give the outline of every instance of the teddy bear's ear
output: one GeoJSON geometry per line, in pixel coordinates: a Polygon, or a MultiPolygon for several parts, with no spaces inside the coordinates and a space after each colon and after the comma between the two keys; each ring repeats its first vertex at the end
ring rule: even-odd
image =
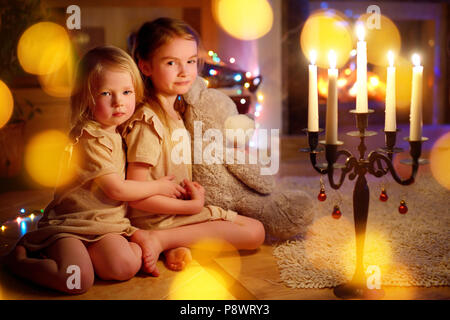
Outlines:
{"type": "Polygon", "coordinates": [[[232,146],[245,147],[248,143],[252,136],[254,132],[255,127],[255,123],[253,119],[244,114],[239,114],[230,116],[225,120],[224,125],[225,130],[231,130],[232,133],[231,138],[226,134],[227,142],[227,146],[232,146]],[[236,130],[243,130],[239,131],[245,136],[237,138],[237,136],[240,132],[236,130]],[[241,146],[242,142],[246,145],[241,146]]]}
{"type": "Polygon", "coordinates": [[[191,105],[195,105],[200,99],[201,92],[206,89],[207,89],[206,80],[198,75],[192,86],[189,91],[185,94],[183,96],[186,102],[191,105]]]}

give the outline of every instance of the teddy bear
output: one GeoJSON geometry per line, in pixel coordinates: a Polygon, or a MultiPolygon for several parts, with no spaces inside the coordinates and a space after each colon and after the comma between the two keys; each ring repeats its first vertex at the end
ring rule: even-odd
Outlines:
{"type": "MultiPolygon", "coordinates": [[[[192,168],[193,180],[198,182],[206,189],[205,200],[205,205],[215,205],[261,221],[268,237],[283,240],[304,234],[308,226],[313,222],[314,212],[311,196],[300,190],[291,190],[278,185],[274,174],[261,174],[264,167],[259,161],[253,162],[224,161],[224,157],[218,157],[219,161],[201,161],[194,156],[203,154],[210,145],[204,143],[206,133],[211,129],[221,132],[227,139],[223,139],[224,149],[229,150],[236,147],[236,142],[230,149],[230,143],[237,141],[226,136],[226,129],[235,129],[239,127],[246,129],[254,127],[254,121],[245,115],[238,113],[236,105],[231,98],[219,90],[207,87],[206,80],[198,76],[190,89],[183,97],[187,105],[183,116],[186,128],[190,135],[193,155],[192,168]]],[[[236,161],[237,152],[234,155],[236,161]]]]}

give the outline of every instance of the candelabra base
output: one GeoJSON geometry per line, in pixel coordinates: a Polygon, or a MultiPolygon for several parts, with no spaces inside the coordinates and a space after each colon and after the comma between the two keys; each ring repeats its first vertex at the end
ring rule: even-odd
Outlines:
{"type": "Polygon", "coordinates": [[[369,289],[363,284],[354,283],[350,282],[345,284],[339,285],[334,288],[334,294],[338,297],[344,299],[359,299],[374,300],[378,300],[384,297],[385,293],[382,288],[378,289],[369,289]]]}

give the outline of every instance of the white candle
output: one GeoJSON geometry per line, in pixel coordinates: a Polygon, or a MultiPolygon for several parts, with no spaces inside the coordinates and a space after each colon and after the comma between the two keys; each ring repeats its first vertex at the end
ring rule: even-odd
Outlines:
{"type": "Polygon", "coordinates": [[[412,84],[411,100],[410,115],[410,141],[420,141],[422,137],[422,86],[423,66],[420,66],[420,57],[417,53],[412,56],[412,60],[414,65],[413,69],[412,84]]]}
{"type": "Polygon", "coordinates": [[[388,54],[389,65],[387,69],[386,95],[385,100],[385,131],[391,132],[396,131],[396,99],[395,84],[396,86],[395,79],[395,67],[393,66],[394,60],[394,55],[392,51],[389,51],[388,54]]]}
{"type": "Polygon", "coordinates": [[[338,103],[337,85],[338,71],[336,68],[336,54],[332,49],[329,53],[330,70],[328,68],[328,95],[327,99],[326,122],[326,139],[325,137],[326,144],[337,144],[338,139],[338,106],[337,101],[338,103]]]}
{"type": "Polygon", "coordinates": [[[356,28],[357,35],[358,39],[357,46],[357,82],[356,89],[357,87],[356,106],[356,112],[360,113],[364,113],[368,112],[368,104],[367,81],[367,52],[366,43],[364,40],[364,28],[363,24],[359,23],[356,28]]]}
{"type": "Polygon", "coordinates": [[[317,55],[316,51],[312,50],[310,53],[310,59],[311,63],[309,66],[309,85],[308,108],[308,131],[313,132],[319,132],[318,102],[317,77],[317,66],[315,63],[317,55]]]}

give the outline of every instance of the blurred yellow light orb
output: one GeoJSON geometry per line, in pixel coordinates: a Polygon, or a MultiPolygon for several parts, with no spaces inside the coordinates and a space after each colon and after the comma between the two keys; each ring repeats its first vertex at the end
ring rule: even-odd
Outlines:
{"type": "MultiPolygon", "coordinates": [[[[394,65],[396,69],[396,83],[395,87],[396,93],[396,105],[398,113],[409,113],[409,110],[411,99],[412,67],[411,61],[401,56],[396,56],[395,60],[394,65]]],[[[375,66],[374,71],[384,83],[387,79],[387,75],[386,66],[388,65],[386,51],[384,55],[385,63],[383,66],[375,66]]]]}
{"type": "Polygon", "coordinates": [[[440,137],[434,144],[431,151],[430,156],[430,166],[433,176],[436,180],[440,184],[445,188],[450,190],[450,170],[448,170],[448,164],[450,160],[450,132],[440,137]]]}
{"type": "Polygon", "coordinates": [[[337,59],[337,68],[343,67],[348,60],[353,47],[352,31],[349,22],[342,13],[335,10],[321,10],[309,16],[301,31],[300,40],[301,49],[308,61],[310,61],[310,52],[314,49],[317,53],[317,58],[316,63],[319,68],[329,68],[328,54],[331,49],[336,53],[337,59]]]}
{"type": "Polygon", "coordinates": [[[17,53],[19,62],[25,71],[32,74],[41,75],[52,73],[58,70],[66,61],[70,52],[70,41],[66,30],[60,25],[50,22],[40,22],[29,27],[21,36],[18,43],[17,53]]]}
{"type": "Polygon", "coordinates": [[[58,97],[70,97],[72,89],[74,82],[74,73],[75,69],[76,57],[72,52],[68,58],[63,65],[59,69],[54,72],[49,74],[41,75],[38,78],[42,88],[44,92],[51,96],[58,97]]]}
{"type": "Polygon", "coordinates": [[[232,36],[238,39],[245,40],[255,40],[265,35],[271,30],[273,22],[273,12],[271,6],[267,0],[248,0],[244,1],[238,0],[214,0],[212,4],[213,16],[221,27],[225,31],[232,36]]]}
{"type": "Polygon", "coordinates": [[[217,272],[215,272],[210,268],[199,266],[192,262],[186,269],[178,273],[172,282],[169,294],[168,299],[173,300],[222,300],[235,299],[235,297],[223,286],[224,280],[217,272]]]}
{"type": "Polygon", "coordinates": [[[0,128],[4,126],[9,120],[13,112],[14,103],[12,94],[10,90],[4,82],[0,80],[0,128]]]}
{"type": "MultiPolygon", "coordinates": [[[[380,29],[374,26],[369,28],[364,23],[365,39],[364,39],[367,43],[367,62],[376,65],[387,66],[388,62],[386,53],[389,51],[393,52],[396,57],[399,53],[401,48],[401,37],[398,29],[394,23],[387,17],[383,15],[380,15],[380,29]]],[[[360,16],[355,25],[359,22],[370,21],[371,12],[360,16]]]]}
{"type": "MultiPolygon", "coordinates": [[[[74,172],[72,167],[67,166],[68,158],[67,152],[65,150],[69,143],[69,138],[63,132],[56,130],[47,130],[33,137],[26,146],[24,160],[25,168],[33,180],[42,185],[48,187],[53,187],[62,185],[68,182],[73,176],[74,172]]],[[[72,154],[72,162],[75,161],[76,154],[72,154]]]]}

